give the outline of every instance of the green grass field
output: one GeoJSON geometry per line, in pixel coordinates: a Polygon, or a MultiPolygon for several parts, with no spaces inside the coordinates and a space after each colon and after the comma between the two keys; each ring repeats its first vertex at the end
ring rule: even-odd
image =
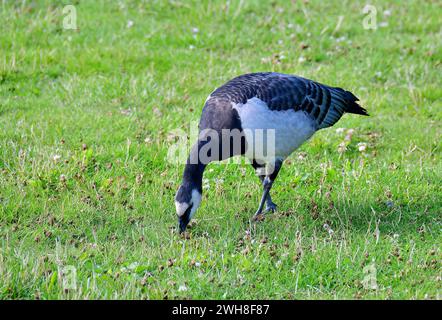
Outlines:
{"type": "Polygon", "coordinates": [[[442,241],[442,98],[441,1],[373,1],[378,29],[364,29],[364,1],[105,1],[75,0],[77,30],[63,28],[65,1],[0,1],[0,6],[0,268],[0,298],[7,299],[327,299],[441,299],[442,241]],[[180,182],[183,166],[166,161],[169,148],[176,143],[175,129],[186,131],[198,121],[205,99],[213,89],[239,74],[260,71],[275,71],[295,74],[353,91],[372,117],[346,115],[332,128],[320,131],[287,160],[271,193],[280,210],[256,225],[249,222],[261,195],[261,186],[251,166],[211,164],[205,172],[203,202],[189,231],[190,239],[179,237],[173,199],[180,182]]]}

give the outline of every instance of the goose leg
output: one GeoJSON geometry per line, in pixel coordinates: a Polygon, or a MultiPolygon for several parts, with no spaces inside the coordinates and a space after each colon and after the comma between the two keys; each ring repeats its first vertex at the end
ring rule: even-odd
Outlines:
{"type": "MultiPolygon", "coordinates": [[[[266,176],[264,171],[265,169],[264,165],[262,165],[258,164],[255,160],[254,162],[253,160],[252,165],[262,184],[264,187],[264,181],[266,176]]],[[[275,212],[277,208],[277,205],[273,202],[269,191],[265,202],[266,206],[264,210],[264,212],[269,212],[267,211],[275,212]]]]}
{"type": "Polygon", "coordinates": [[[276,178],[282,165],[282,160],[277,160],[274,165],[274,168],[272,173],[268,175],[260,176],[260,180],[262,177],[263,189],[263,193],[258,209],[253,216],[252,220],[259,220],[259,219],[263,213],[264,204],[267,204],[266,212],[272,210],[272,211],[276,210],[276,205],[272,201],[269,193],[274,181],[276,178]]]}
{"type": "MultiPolygon", "coordinates": [[[[264,210],[264,212],[269,212],[267,211],[275,212],[277,208],[277,205],[273,202],[269,191],[267,195],[266,202],[266,206],[264,210]]],[[[259,176],[260,180],[264,187],[264,184],[265,176],[261,176],[263,175],[259,176]]]]}

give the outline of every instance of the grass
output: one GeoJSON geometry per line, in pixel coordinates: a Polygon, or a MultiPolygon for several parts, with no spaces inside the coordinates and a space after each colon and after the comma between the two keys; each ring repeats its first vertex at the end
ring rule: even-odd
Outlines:
{"type": "Polygon", "coordinates": [[[75,1],[78,30],[63,30],[63,1],[2,1],[0,5],[0,210],[0,299],[163,299],[167,298],[286,299],[441,299],[442,188],[441,131],[442,110],[440,2],[436,1],[374,1],[378,30],[363,29],[365,2],[351,1],[201,1],[75,1]],[[206,96],[216,87],[242,72],[273,71],[296,74],[353,91],[371,114],[370,118],[347,115],[333,128],[319,132],[288,159],[273,188],[273,198],[280,210],[255,226],[249,223],[262,191],[250,165],[210,165],[205,174],[203,202],[187,240],[178,237],[173,199],[184,167],[164,160],[175,141],[173,129],[189,130],[189,124],[198,120],[206,96]],[[364,285],[371,274],[377,286],[364,285]],[[75,268],[76,276],[70,278],[66,268],[75,268]],[[358,143],[366,143],[366,151],[359,151],[358,143]],[[355,131],[346,140],[349,128],[355,131]]]}

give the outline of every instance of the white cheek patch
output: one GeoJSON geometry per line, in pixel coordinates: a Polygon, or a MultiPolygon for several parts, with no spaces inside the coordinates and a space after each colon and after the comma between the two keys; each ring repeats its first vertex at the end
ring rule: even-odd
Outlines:
{"type": "Polygon", "coordinates": [[[201,202],[202,196],[195,188],[192,192],[191,199],[190,203],[182,202],[175,201],[176,210],[177,214],[179,217],[183,216],[188,209],[191,204],[192,204],[192,208],[189,215],[189,219],[191,219],[195,213],[199,206],[201,202]]]}
{"type": "Polygon", "coordinates": [[[182,216],[185,213],[189,206],[189,204],[184,202],[180,203],[180,202],[175,201],[176,211],[178,216],[182,216]]]}

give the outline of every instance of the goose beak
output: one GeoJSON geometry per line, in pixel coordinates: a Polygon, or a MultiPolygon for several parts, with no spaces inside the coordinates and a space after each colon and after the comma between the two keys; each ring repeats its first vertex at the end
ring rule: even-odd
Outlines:
{"type": "Polygon", "coordinates": [[[189,220],[188,216],[186,217],[183,216],[178,218],[179,222],[178,220],[179,224],[179,232],[180,234],[184,232],[185,232],[185,231],[190,220],[189,220]]]}

